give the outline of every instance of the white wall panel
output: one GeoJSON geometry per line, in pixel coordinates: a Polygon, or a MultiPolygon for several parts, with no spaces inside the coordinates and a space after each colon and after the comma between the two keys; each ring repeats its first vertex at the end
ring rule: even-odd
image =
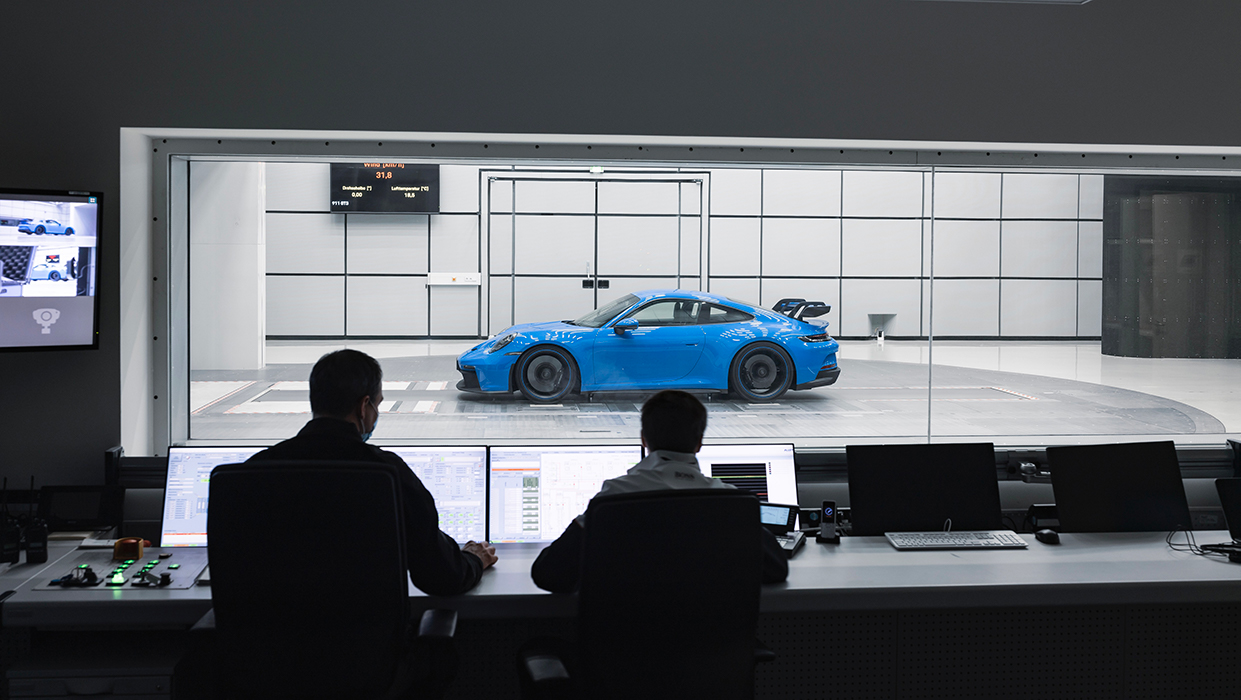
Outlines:
{"type": "Polygon", "coordinates": [[[437,272],[468,272],[479,271],[479,244],[478,217],[469,215],[431,215],[430,220],[430,248],[431,270],[437,272]]]}
{"type": "MultiPolygon", "coordinates": [[[[677,281],[675,277],[641,277],[637,278],[607,278],[610,288],[598,290],[597,298],[600,306],[627,294],[653,289],[675,289],[677,281]]],[[[576,316],[586,313],[590,309],[584,308],[576,316]]]]}
{"type": "Polygon", "coordinates": [[[595,183],[590,181],[561,181],[548,179],[539,181],[523,180],[516,183],[516,212],[547,213],[595,213],[595,183]]]}
{"type": "Polygon", "coordinates": [[[1077,223],[1073,221],[1004,221],[1001,232],[1001,274],[1005,277],[1075,277],[1077,269],[1077,223]]]}
{"type": "Polygon", "coordinates": [[[602,276],[613,275],[676,275],[678,260],[678,220],[674,217],[612,217],[600,215],[598,219],[598,274],[602,276]]]}
{"type": "Polygon", "coordinates": [[[1078,228],[1078,277],[1102,277],[1103,233],[1103,222],[1080,222],[1078,228]]]}
{"type": "MultiPolygon", "coordinates": [[[[548,278],[526,278],[518,277],[515,282],[516,311],[515,324],[550,321],[580,317],[594,308],[594,289],[582,289],[580,279],[548,278]]],[[[610,300],[614,298],[605,291],[599,298],[610,300]]]]}
{"type": "Polygon", "coordinates": [[[1008,173],[1003,175],[1003,218],[1076,219],[1078,212],[1078,176],[1054,174],[1016,174],[1008,173]]]}
{"type": "Polygon", "coordinates": [[[480,204],[480,196],[479,167],[459,165],[440,165],[440,212],[451,213],[478,213],[480,204]]]}
{"type": "MultiPolygon", "coordinates": [[[[1000,217],[1000,203],[1001,175],[997,173],[936,173],[934,184],[934,217],[939,218],[979,218],[994,219],[1000,217]]],[[[933,194],[928,190],[928,200],[933,194]]]]}
{"type": "Polygon", "coordinates": [[[428,289],[431,303],[430,334],[436,336],[477,336],[479,332],[479,288],[460,286],[433,286],[428,289]]]}
{"type": "Polygon", "coordinates": [[[1001,280],[1001,336],[1073,336],[1077,334],[1077,282],[1073,280],[1001,280]]]}
{"type": "Polygon", "coordinates": [[[344,214],[301,214],[267,213],[266,218],[267,256],[267,271],[286,273],[339,273],[344,271],[344,214]]]}
{"type": "Polygon", "coordinates": [[[266,164],[266,206],[268,211],[289,211],[328,212],[330,208],[330,165],[326,163],[282,163],[272,162],[266,164]]]}
{"type": "Polygon", "coordinates": [[[693,217],[683,216],[680,221],[681,231],[681,275],[700,276],[702,254],[701,243],[701,228],[703,221],[700,217],[693,217]]]}
{"type": "MultiPolygon", "coordinates": [[[[958,276],[995,277],[999,275],[1000,225],[999,221],[949,221],[935,220],[934,225],[934,276],[938,278],[958,276]]],[[[931,232],[930,222],[926,222],[925,227],[928,237],[931,232]]],[[[931,275],[928,254],[926,275],[931,275]]]]}
{"type": "Polygon", "coordinates": [[[762,284],[760,304],[769,310],[778,300],[786,298],[800,298],[821,301],[831,306],[832,310],[826,315],[815,319],[829,321],[828,331],[834,335],[839,334],[840,302],[840,279],[795,279],[772,277],[764,277],[762,284]]]}
{"type": "Polygon", "coordinates": [[[516,234],[514,248],[516,270],[518,274],[580,274],[585,275],[594,270],[595,240],[594,217],[560,216],[526,216],[518,215],[516,219],[516,234]]]}
{"type": "Polygon", "coordinates": [[[723,279],[711,278],[708,282],[708,292],[725,295],[742,302],[757,304],[760,295],[759,288],[759,281],[755,279],[723,279]]]}
{"type": "Polygon", "coordinates": [[[486,254],[489,258],[489,273],[494,274],[506,274],[512,271],[512,217],[508,215],[492,215],[490,219],[489,237],[487,244],[489,249],[486,254]]]}
{"type": "Polygon", "coordinates": [[[426,277],[415,277],[349,277],[347,281],[347,334],[352,335],[428,335],[428,317],[426,277]]]}
{"type": "Polygon", "coordinates": [[[267,295],[266,322],[268,335],[316,335],[339,336],[344,334],[344,277],[324,277],[320,276],[302,277],[269,276],[266,280],[267,295]]]}
{"type": "Polygon", "coordinates": [[[927,281],[924,299],[929,311],[927,330],[937,336],[997,336],[999,332],[999,280],[965,280],[935,279],[933,286],[927,281]]]}
{"type": "Polygon", "coordinates": [[[598,183],[598,212],[602,214],[678,214],[679,184],[674,182],[624,182],[611,181],[598,183]]]}
{"type": "Polygon", "coordinates": [[[1078,311],[1077,334],[1081,336],[1087,336],[1094,337],[1101,336],[1102,281],[1078,281],[1078,311]]]}
{"type": "Polygon", "coordinates": [[[428,260],[428,214],[349,214],[346,224],[346,265],[349,273],[423,274],[427,272],[428,260]]]}
{"type": "Polygon", "coordinates": [[[763,215],[768,216],[840,216],[841,175],[840,171],[822,170],[765,170],[763,182],[763,215]]]}
{"type": "Polygon", "coordinates": [[[760,220],[756,218],[738,219],[728,219],[712,218],[711,223],[709,246],[710,265],[708,271],[710,275],[759,275],[760,233],[760,220]]]}
{"type": "Polygon", "coordinates": [[[881,171],[844,171],[842,183],[842,216],[888,217],[920,217],[923,207],[923,174],[919,172],[881,171]]]}
{"type": "Polygon", "coordinates": [[[485,200],[483,205],[489,207],[489,211],[495,213],[505,213],[512,212],[512,205],[515,182],[510,180],[495,180],[489,179],[496,174],[489,172],[486,176],[486,185],[489,189],[490,195],[489,201],[485,200]]]}
{"type": "Polygon", "coordinates": [[[922,221],[916,220],[843,220],[842,225],[842,243],[841,268],[843,276],[919,276],[922,265],[922,221]]]}
{"type": "MultiPolygon", "coordinates": [[[[706,185],[698,183],[680,183],[681,201],[681,214],[700,214],[702,209],[706,185]]],[[[687,177],[701,177],[705,179],[708,176],[701,174],[688,174],[687,177]]]]}
{"type": "Polygon", "coordinates": [[[489,335],[497,333],[512,324],[511,301],[511,282],[509,277],[490,277],[489,310],[488,316],[489,326],[484,329],[484,334],[489,335]]]}
{"type": "Polygon", "coordinates": [[[782,219],[764,218],[762,233],[762,268],[764,276],[839,276],[841,267],[840,252],[840,237],[841,221],[837,219],[782,219]]]}
{"type": "Polygon", "coordinates": [[[1086,219],[1103,219],[1104,190],[1104,175],[1079,175],[1079,218],[1086,219]]]}
{"type": "Polygon", "coordinates": [[[838,333],[844,336],[869,336],[873,330],[869,325],[868,314],[895,314],[888,335],[899,336],[920,336],[921,292],[919,280],[868,280],[846,279],[842,281],[840,304],[841,324],[838,333]]]}
{"type": "Polygon", "coordinates": [[[709,214],[714,215],[759,215],[761,211],[762,170],[726,169],[710,170],[710,183],[709,214]]]}

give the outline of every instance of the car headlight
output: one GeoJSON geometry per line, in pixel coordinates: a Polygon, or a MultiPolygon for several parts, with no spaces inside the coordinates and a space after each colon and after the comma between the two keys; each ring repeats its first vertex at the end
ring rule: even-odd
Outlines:
{"type": "Polygon", "coordinates": [[[498,341],[485,351],[489,354],[494,353],[502,349],[508,345],[514,340],[516,339],[518,334],[513,333],[505,336],[498,341]]]}

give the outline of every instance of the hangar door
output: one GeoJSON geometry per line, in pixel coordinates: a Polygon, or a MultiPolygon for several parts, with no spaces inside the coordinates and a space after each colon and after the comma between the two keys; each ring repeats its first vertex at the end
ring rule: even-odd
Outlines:
{"type": "Polygon", "coordinates": [[[704,175],[679,173],[665,177],[575,178],[517,174],[491,177],[488,184],[489,254],[489,334],[514,324],[575,318],[626,293],[651,288],[701,289],[704,175]]]}

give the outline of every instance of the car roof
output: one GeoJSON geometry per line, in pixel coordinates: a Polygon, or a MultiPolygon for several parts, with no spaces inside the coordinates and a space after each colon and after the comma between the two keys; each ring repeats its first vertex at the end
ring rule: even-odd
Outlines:
{"type": "Polygon", "coordinates": [[[642,302],[668,297],[675,298],[693,299],[721,304],[750,311],[756,310],[765,311],[762,307],[732,299],[723,295],[695,290],[675,289],[651,289],[632,293],[642,302]]]}

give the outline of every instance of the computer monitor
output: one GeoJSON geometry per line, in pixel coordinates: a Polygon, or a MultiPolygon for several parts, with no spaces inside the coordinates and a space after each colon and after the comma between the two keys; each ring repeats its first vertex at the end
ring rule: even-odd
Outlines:
{"type": "Polygon", "coordinates": [[[798,504],[793,444],[732,444],[728,445],[704,445],[697,455],[700,469],[704,475],[716,478],[753,494],[761,501],[777,503],[798,504]]]}
{"type": "Polygon", "coordinates": [[[1190,515],[1174,444],[1171,440],[1156,442],[1050,447],[1046,450],[1061,532],[1075,533],[1168,531],[1191,527],[1190,515]]]}
{"type": "Polygon", "coordinates": [[[846,446],[852,530],[853,535],[872,536],[893,532],[943,531],[950,523],[951,530],[962,531],[999,529],[1003,528],[994,450],[992,443],[945,444],[851,445],[846,446]]]}
{"type": "Polygon", "coordinates": [[[622,476],[642,458],[640,446],[507,446],[490,448],[489,540],[493,542],[546,542],[556,539],[574,518],[585,511],[589,501],[599,490],[605,480],[622,476]]]}
{"type": "Polygon", "coordinates": [[[388,447],[384,448],[401,457],[432,495],[438,512],[440,529],[461,544],[471,541],[484,541],[486,534],[486,447],[388,447]]]}
{"type": "Polygon", "coordinates": [[[1227,526],[1234,542],[1241,542],[1241,478],[1217,478],[1215,482],[1222,509],[1224,513],[1227,526]]]}
{"type": "Polygon", "coordinates": [[[160,547],[207,546],[207,522],[210,472],[218,465],[243,462],[265,447],[169,447],[160,547]]]}

